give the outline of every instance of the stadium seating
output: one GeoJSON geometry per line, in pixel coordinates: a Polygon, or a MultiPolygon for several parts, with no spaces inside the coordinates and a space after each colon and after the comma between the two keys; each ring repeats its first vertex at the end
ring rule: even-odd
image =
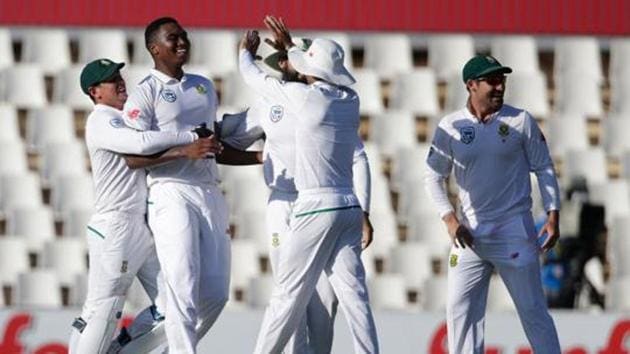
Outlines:
{"type": "Polygon", "coordinates": [[[87,272],[86,253],[86,243],[85,238],[63,238],[61,239],[49,242],[45,246],[42,259],[44,267],[55,272],[59,282],[62,286],[73,287],[76,280],[76,275],[87,272]]]}
{"type": "Polygon", "coordinates": [[[235,33],[231,31],[215,30],[196,30],[190,32],[191,46],[191,64],[207,66],[210,69],[213,76],[223,77],[232,72],[237,70],[238,59],[237,54],[238,41],[239,39],[235,33]]]}
{"type": "Polygon", "coordinates": [[[417,141],[415,127],[415,118],[409,111],[389,111],[373,116],[371,119],[369,136],[375,143],[378,147],[381,154],[387,158],[393,158],[398,149],[403,148],[410,148],[417,145],[417,141]]]}
{"type": "Polygon", "coordinates": [[[70,51],[70,41],[67,32],[62,29],[33,29],[24,34],[22,58],[23,62],[38,64],[46,75],[54,75],[61,70],[69,66],[71,62],[70,51]]]}
{"type": "Polygon", "coordinates": [[[29,272],[20,274],[18,278],[18,284],[16,290],[15,302],[19,306],[31,308],[53,309],[61,306],[62,302],[61,287],[56,273],[50,270],[36,270],[29,272]]]}
{"type": "Polygon", "coordinates": [[[380,85],[380,80],[377,74],[374,70],[366,68],[354,70],[352,73],[357,82],[351,87],[358,93],[361,101],[360,108],[360,113],[363,115],[371,116],[383,113],[384,109],[380,85]]]}
{"type": "MultiPolygon", "coordinates": [[[[14,63],[14,55],[12,45],[11,34],[9,29],[5,27],[0,27],[0,70],[12,66],[14,63]]],[[[2,92],[0,90],[0,95],[2,92]]]]}
{"type": "Polygon", "coordinates": [[[55,81],[53,97],[53,102],[66,105],[75,110],[91,110],[93,107],[93,103],[85,93],[81,89],[79,84],[81,71],[83,67],[82,63],[76,65],[70,66],[58,72],[55,81]]]}
{"type": "Polygon", "coordinates": [[[545,122],[545,133],[547,141],[552,157],[561,159],[571,150],[585,150],[589,148],[587,125],[586,119],[581,118],[580,115],[557,115],[545,122]]]}
{"type": "Polygon", "coordinates": [[[92,208],[76,208],[69,211],[63,221],[63,233],[64,237],[83,237],[86,233],[86,229],[89,221],[93,213],[92,208]]]}
{"type": "Polygon", "coordinates": [[[79,62],[86,63],[96,59],[107,58],[113,61],[128,63],[129,59],[127,51],[127,39],[123,30],[109,29],[92,29],[84,30],[79,36],[79,62]]]}
{"type": "Polygon", "coordinates": [[[71,109],[67,106],[59,104],[53,104],[37,110],[33,110],[28,113],[26,128],[26,138],[29,148],[32,152],[42,152],[45,147],[50,143],[68,143],[76,141],[75,132],[75,124],[73,115],[71,109]]]}
{"type": "MultiPolygon", "coordinates": [[[[512,68],[515,74],[537,74],[540,70],[538,58],[538,52],[535,38],[528,36],[499,36],[492,39],[491,46],[491,53],[501,64],[512,68]]],[[[511,79],[513,75],[509,77],[511,79]]]]}
{"type": "Polygon", "coordinates": [[[0,175],[21,174],[28,172],[28,164],[25,147],[20,140],[16,142],[0,142],[0,175]]]}
{"type": "Polygon", "coordinates": [[[251,307],[256,308],[265,308],[269,303],[274,283],[273,279],[271,275],[262,275],[251,279],[248,286],[246,294],[247,302],[251,307]]]}
{"type": "Polygon", "coordinates": [[[431,69],[417,69],[413,70],[407,70],[397,74],[393,78],[391,91],[389,108],[392,109],[409,111],[418,116],[428,117],[433,116],[439,113],[439,108],[437,86],[435,75],[431,69]]]}
{"type": "Polygon", "coordinates": [[[427,279],[424,284],[420,295],[421,303],[423,309],[429,311],[445,313],[444,312],[446,308],[447,295],[447,276],[439,275],[427,279]]]}
{"type": "Polygon", "coordinates": [[[428,40],[428,58],[429,66],[435,70],[438,80],[445,81],[455,74],[459,75],[461,83],[461,70],[465,63],[469,59],[475,54],[474,43],[472,37],[468,35],[437,35],[431,36],[428,40]]]}
{"type": "Polygon", "coordinates": [[[3,176],[0,181],[0,197],[2,209],[6,213],[10,213],[13,209],[32,207],[40,207],[43,203],[42,199],[41,186],[39,178],[35,173],[31,172],[25,172],[27,173],[7,175],[3,176]]]}
{"type": "Polygon", "coordinates": [[[18,121],[17,112],[14,106],[9,104],[4,103],[0,103],[0,143],[11,142],[20,142],[20,138],[19,125],[18,121]]]}
{"type": "Polygon", "coordinates": [[[429,250],[426,245],[418,242],[408,242],[393,248],[389,256],[387,266],[388,272],[399,274],[403,275],[407,290],[413,290],[418,291],[424,283],[431,275],[431,267],[429,250]]]}
{"type": "Polygon", "coordinates": [[[387,79],[391,79],[396,75],[410,72],[413,66],[411,44],[408,36],[401,34],[377,34],[369,36],[365,40],[365,61],[364,66],[373,70],[382,78],[387,79]]]}
{"type": "Polygon", "coordinates": [[[27,247],[29,252],[41,255],[44,248],[45,243],[49,241],[54,241],[55,237],[55,227],[53,214],[51,209],[45,205],[38,207],[32,207],[16,209],[11,212],[7,217],[7,234],[16,235],[27,242],[27,247]]]}
{"type": "Polygon", "coordinates": [[[606,297],[606,308],[612,311],[621,311],[625,312],[630,311],[630,297],[627,295],[630,291],[630,277],[627,276],[622,278],[612,279],[608,285],[606,297]]]}
{"type": "Polygon", "coordinates": [[[3,89],[4,95],[1,99],[22,109],[34,109],[44,107],[48,101],[46,96],[44,76],[41,68],[37,65],[33,64],[20,63],[6,69],[0,73],[0,82],[4,81],[3,89]]]}
{"type": "Polygon", "coordinates": [[[26,240],[16,236],[7,236],[0,238],[0,283],[4,286],[15,286],[18,281],[18,275],[25,272],[28,272],[30,268],[29,261],[28,248],[26,240]]]}
{"type": "Polygon", "coordinates": [[[505,102],[516,107],[524,108],[537,119],[544,119],[548,118],[550,111],[548,100],[546,78],[543,73],[539,71],[531,72],[518,71],[509,75],[507,82],[507,87],[505,97],[505,102]]]}
{"type": "Polygon", "coordinates": [[[556,40],[554,58],[554,80],[561,81],[571,77],[580,77],[594,81],[598,85],[603,83],[603,71],[599,46],[597,39],[593,37],[561,37],[556,40]]]}
{"type": "Polygon", "coordinates": [[[405,280],[403,276],[398,274],[384,274],[368,279],[368,287],[370,302],[374,309],[385,310],[404,310],[408,309],[406,288],[405,284],[405,280]]]}

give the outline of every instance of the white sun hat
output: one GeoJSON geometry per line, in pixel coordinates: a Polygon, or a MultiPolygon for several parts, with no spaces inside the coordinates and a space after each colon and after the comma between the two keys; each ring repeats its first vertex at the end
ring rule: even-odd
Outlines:
{"type": "Polygon", "coordinates": [[[288,53],[289,61],[296,71],[305,75],[314,76],[339,86],[348,86],[354,84],[356,81],[350,73],[344,66],[344,51],[340,45],[334,41],[328,39],[319,38],[314,39],[307,51],[292,48],[288,53]]]}

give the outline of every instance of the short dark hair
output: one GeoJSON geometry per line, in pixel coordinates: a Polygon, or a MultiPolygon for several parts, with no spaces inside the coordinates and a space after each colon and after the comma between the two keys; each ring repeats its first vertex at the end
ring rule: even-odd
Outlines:
{"type": "Polygon", "coordinates": [[[152,21],[152,22],[148,24],[145,30],[145,45],[148,50],[150,45],[154,40],[157,32],[163,24],[173,23],[179,26],[179,24],[177,20],[171,17],[162,17],[152,21]]]}

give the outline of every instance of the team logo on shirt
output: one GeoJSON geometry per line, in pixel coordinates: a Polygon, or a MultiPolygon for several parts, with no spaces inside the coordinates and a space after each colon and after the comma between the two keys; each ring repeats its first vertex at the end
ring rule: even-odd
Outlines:
{"type": "Polygon", "coordinates": [[[120,128],[124,126],[124,121],[120,118],[112,118],[110,121],[110,125],[114,127],[115,128],[120,128]]]}
{"type": "Polygon", "coordinates": [[[207,93],[207,89],[201,84],[200,84],[195,87],[197,92],[200,94],[205,94],[207,93]]]}
{"type": "Polygon", "coordinates": [[[278,247],[280,245],[279,234],[277,233],[273,233],[272,236],[272,246],[274,247],[278,247]]]}
{"type": "Polygon", "coordinates": [[[463,127],[459,129],[461,138],[460,137],[461,142],[465,144],[469,144],[472,143],[475,137],[475,131],[474,127],[470,126],[466,127],[463,127]]]}
{"type": "Polygon", "coordinates": [[[161,95],[164,100],[170,103],[175,102],[177,98],[175,92],[169,89],[166,89],[162,91],[161,95]]]}
{"type": "Polygon", "coordinates": [[[274,105],[276,106],[272,106],[270,112],[270,118],[273,123],[280,121],[282,118],[284,113],[284,109],[283,107],[279,105],[274,105]]]}
{"type": "Polygon", "coordinates": [[[507,124],[503,123],[498,127],[498,134],[502,137],[507,137],[509,134],[509,127],[507,124]]]}
{"type": "Polygon", "coordinates": [[[451,254],[450,256],[449,263],[450,267],[454,267],[457,266],[458,260],[458,255],[454,254],[451,254]]]}

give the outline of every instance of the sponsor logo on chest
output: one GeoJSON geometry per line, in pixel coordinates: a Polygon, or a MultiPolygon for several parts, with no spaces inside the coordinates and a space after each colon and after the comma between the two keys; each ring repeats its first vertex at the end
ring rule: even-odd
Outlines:
{"type": "Polygon", "coordinates": [[[166,101],[170,103],[172,103],[176,101],[177,99],[177,97],[174,91],[170,89],[164,89],[161,94],[161,97],[166,101]]]}

